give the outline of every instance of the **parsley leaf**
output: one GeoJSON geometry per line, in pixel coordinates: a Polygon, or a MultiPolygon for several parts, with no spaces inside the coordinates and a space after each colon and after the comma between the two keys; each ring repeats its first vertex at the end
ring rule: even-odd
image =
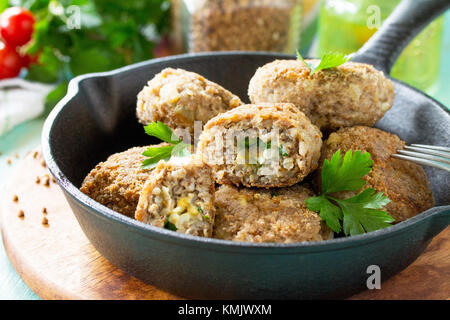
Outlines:
{"type": "Polygon", "coordinates": [[[343,225],[344,233],[354,235],[389,227],[391,223],[395,221],[387,212],[380,210],[376,210],[381,208],[390,202],[390,200],[380,192],[376,193],[375,189],[368,188],[355,196],[348,199],[343,200],[332,198],[339,206],[343,213],[343,225]]]}
{"type": "Polygon", "coordinates": [[[149,157],[148,159],[144,159],[142,162],[142,169],[145,169],[150,170],[154,168],[158,164],[160,160],[163,160],[168,161],[170,158],[172,154],[174,148],[173,144],[169,146],[155,147],[150,147],[145,151],[142,154],[147,157],[149,157]]]}
{"type": "MultiPolygon", "coordinates": [[[[255,138],[251,137],[245,137],[243,145],[242,143],[238,144],[239,149],[245,152],[246,163],[255,164],[261,164],[264,162],[264,158],[261,159],[258,155],[262,149],[270,150],[272,147],[272,141],[270,140],[266,143],[258,137],[255,138]],[[251,158],[250,156],[251,153],[251,158]]],[[[278,147],[279,156],[284,157],[289,156],[289,154],[284,146],[281,143],[278,147]]]]}
{"type": "Polygon", "coordinates": [[[319,213],[320,216],[334,232],[339,233],[341,230],[341,225],[340,220],[342,220],[343,216],[342,212],[339,207],[330,202],[325,195],[320,195],[322,196],[312,197],[307,199],[306,202],[308,209],[319,213]]]}
{"type": "Polygon", "coordinates": [[[141,154],[147,157],[153,157],[157,156],[161,154],[166,154],[170,155],[171,154],[174,147],[175,146],[168,145],[170,146],[154,147],[150,147],[145,151],[141,154]]]}
{"type": "Polygon", "coordinates": [[[366,152],[354,151],[350,150],[342,157],[339,149],[333,155],[330,161],[326,160],[324,162],[321,174],[322,182],[322,195],[309,198],[305,201],[308,209],[319,213],[320,216],[334,232],[338,233],[343,229],[345,235],[355,235],[388,227],[394,220],[389,214],[381,209],[391,201],[381,192],[376,193],[375,189],[367,188],[351,198],[343,199],[338,199],[330,195],[336,192],[345,191],[356,191],[361,189],[367,183],[361,178],[365,175],[370,172],[373,162],[370,158],[370,154],[366,152]],[[342,220],[343,228],[341,225],[342,220]]]}
{"type": "Polygon", "coordinates": [[[373,162],[369,153],[367,152],[362,153],[356,150],[353,154],[350,150],[344,155],[343,161],[340,153],[340,149],[332,156],[331,161],[325,159],[321,174],[322,180],[322,193],[327,194],[342,191],[356,191],[361,189],[365,185],[365,181],[361,178],[370,172],[373,162]]]}
{"type": "MultiPolygon", "coordinates": [[[[136,0],[130,1],[112,0],[0,0],[0,13],[7,7],[12,6],[24,7],[33,13],[36,20],[31,42],[22,48],[29,54],[39,56],[38,63],[31,64],[25,76],[28,80],[58,84],[69,81],[72,77],[89,72],[105,71],[153,58],[156,47],[162,35],[169,31],[170,23],[169,0],[136,0]]],[[[46,102],[47,106],[52,108],[62,97],[67,92],[60,87],[57,92],[48,97],[46,102]]]]}
{"type": "Polygon", "coordinates": [[[166,220],[164,227],[166,229],[174,231],[177,231],[177,227],[167,219],[166,220]]]}
{"type": "Polygon", "coordinates": [[[191,155],[190,150],[190,145],[183,143],[181,139],[175,135],[171,129],[162,122],[153,122],[144,127],[146,134],[157,138],[169,144],[169,145],[157,147],[150,147],[145,151],[141,154],[148,158],[143,160],[141,165],[142,169],[150,170],[156,167],[157,164],[162,160],[168,161],[172,156],[177,157],[185,157],[191,155]]]}
{"type": "Polygon", "coordinates": [[[153,122],[144,127],[145,131],[147,135],[153,136],[165,142],[173,144],[177,144],[182,141],[174,134],[170,128],[163,123],[159,121],[157,122],[153,122]]]}
{"type": "Polygon", "coordinates": [[[318,71],[321,70],[333,68],[341,65],[350,60],[351,55],[346,55],[342,53],[336,52],[331,52],[323,55],[320,61],[305,61],[299,52],[297,50],[297,59],[299,60],[310,69],[310,75],[312,75],[318,71]]]}
{"type": "Polygon", "coordinates": [[[281,144],[279,147],[279,153],[281,157],[284,157],[289,155],[287,151],[284,146],[284,145],[281,144]]]}
{"type": "Polygon", "coordinates": [[[191,146],[182,142],[177,144],[173,147],[172,156],[175,157],[186,157],[191,155],[190,148],[191,146]]]}

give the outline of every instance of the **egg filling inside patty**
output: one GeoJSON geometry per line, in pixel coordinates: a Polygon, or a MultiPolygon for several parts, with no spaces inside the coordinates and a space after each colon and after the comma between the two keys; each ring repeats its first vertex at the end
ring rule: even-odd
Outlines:
{"type": "Polygon", "coordinates": [[[190,224],[197,220],[209,219],[209,215],[203,213],[203,210],[199,201],[195,201],[196,196],[192,192],[186,196],[178,198],[177,202],[175,207],[167,207],[163,210],[163,214],[166,214],[167,216],[166,222],[164,226],[167,229],[174,230],[182,229],[186,225],[190,224]]]}
{"type": "Polygon", "coordinates": [[[214,193],[214,184],[211,174],[211,169],[201,163],[174,164],[162,161],[156,168],[142,190],[135,216],[137,220],[159,227],[182,233],[207,237],[211,236],[214,219],[214,209],[213,205],[214,193]]]}

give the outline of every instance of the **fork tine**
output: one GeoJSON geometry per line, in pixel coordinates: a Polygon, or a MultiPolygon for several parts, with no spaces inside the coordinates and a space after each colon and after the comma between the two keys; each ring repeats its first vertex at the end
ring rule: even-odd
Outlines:
{"type": "Polygon", "coordinates": [[[429,166],[448,171],[450,172],[450,165],[441,162],[430,160],[417,158],[409,156],[397,154],[392,154],[391,156],[399,159],[406,160],[419,164],[429,166]]]}
{"type": "Polygon", "coordinates": [[[418,152],[428,154],[434,155],[446,158],[450,158],[450,152],[433,150],[434,149],[425,148],[421,147],[405,146],[405,150],[409,150],[418,152]]]}
{"type": "Polygon", "coordinates": [[[411,146],[416,147],[424,148],[429,149],[440,151],[450,152],[450,147],[435,146],[429,145],[415,144],[411,144],[411,146]]]}
{"type": "Polygon", "coordinates": [[[450,164],[450,158],[446,158],[439,156],[427,154],[416,152],[409,151],[405,150],[397,150],[398,154],[401,154],[414,157],[419,158],[430,160],[447,163],[450,164]]]}

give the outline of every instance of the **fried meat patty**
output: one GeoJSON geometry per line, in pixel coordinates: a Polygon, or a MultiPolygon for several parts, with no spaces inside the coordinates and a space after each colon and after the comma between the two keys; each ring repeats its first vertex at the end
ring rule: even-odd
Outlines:
{"type": "MultiPolygon", "coordinates": [[[[416,215],[434,206],[434,200],[428,179],[422,167],[413,163],[391,157],[398,149],[403,149],[406,143],[397,136],[379,129],[360,126],[357,127],[343,128],[330,135],[323,145],[320,163],[322,168],[324,159],[330,159],[335,152],[340,148],[342,154],[349,150],[357,150],[370,152],[373,163],[373,167],[370,173],[366,175],[363,179],[367,182],[364,188],[374,188],[377,192],[382,192],[392,201],[384,207],[388,213],[398,222],[403,221],[416,215]]],[[[339,197],[348,197],[357,193],[351,192],[345,192],[337,195],[339,197]]]]}
{"type": "MultiPolygon", "coordinates": [[[[141,168],[141,162],[145,157],[141,154],[149,147],[145,147],[135,147],[122,152],[111,155],[106,161],[100,163],[87,175],[82,184],[80,190],[91,198],[113,210],[121,213],[129,217],[133,217],[135,212],[141,190],[150,172],[141,168]]],[[[165,144],[162,144],[151,147],[157,147],[165,144]]]]}
{"type": "Polygon", "coordinates": [[[168,229],[182,233],[205,237],[211,237],[215,214],[213,203],[215,186],[211,174],[211,169],[200,162],[193,160],[186,163],[161,161],[151,174],[143,188],[135,214],[135,218],[139,221],[159,227],[168,229]]]}
{"type": "Polygon", "coordinates": [[[324,131],[334,131],[341,127],[348,127],[358,125],[373,126],[391,108],[395,96],[393,83],[384,76],[383,72],[376,70],[373,66],[365,64],[348,62],[336,68],[321,70],[311,76],[308,67],[298,60],[276,60],[258,69],[249,84],[248,94],[252,103],[276,102],[293,103],[310,118],[312,122],[324,131]]]}
{"type": "Polygon", "coordinates": [[[203,126],[210,119],[218,114],[243,104],[237,96],[215,83],[206,79],[201,75],[181,69],[166,68],[151,79],[138,95],[137,104],[137,119],[143,124],[147,124],[153,121],[160,121],[164,123],[174,130],[178,128],[187,129],[192,134],[194,130],[194,121],[201,121],[203,126]]]}
{"type": "Polygon", "coordinates": [[[202,157],[204,162],[212,167],[214,179],[221,184],[233,184],[237,186],[242,185],[248,187],[279,187],[290,186],[302,180],[312,171],[317,168],[322,143],[320,130],[300,111],[293,104],[277,104],[243,105],[212,118],[206,125],[199,139],[197,154],[202,157]]]}
{"type": "Polygon", "coordinates": [[[277,242],[282,243],[308,241],[319,241],[333,238],[333,233],[316,213],[307,209],[304,201],[315,193],[307,187],[297,185],[288,188],[262,189],[237,188],[229,185],[221,185],[215,193],[216,218],[213,237],[227,240],[251,242],[277,242]]]}

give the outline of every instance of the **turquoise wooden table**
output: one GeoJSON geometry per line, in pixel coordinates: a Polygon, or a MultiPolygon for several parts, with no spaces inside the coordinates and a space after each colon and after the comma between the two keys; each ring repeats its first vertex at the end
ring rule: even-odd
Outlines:
{"type": "MultiPolygon", "coordinates": [[[[23,124],[17,127],[8,133],[0,137],[0,187],[1,189],[15,165],[25,153],[31,150],[40,144],[40,135],[44,119],[36,119],[23,124]],[[7,164],[7,159],[11,159],[11,164],[7,164]]],[[[20,278],[10,264],[7,257],[2,243],[0,241],[0,299],[39,299],[26,285],[20,278]]],[[[437,99],[446,106],[450,108],[450,12],[447,12],[446,16],[443,46],[442,51],[439,79],[433,87],[428,90],[428,94],[437,99]]]]}

